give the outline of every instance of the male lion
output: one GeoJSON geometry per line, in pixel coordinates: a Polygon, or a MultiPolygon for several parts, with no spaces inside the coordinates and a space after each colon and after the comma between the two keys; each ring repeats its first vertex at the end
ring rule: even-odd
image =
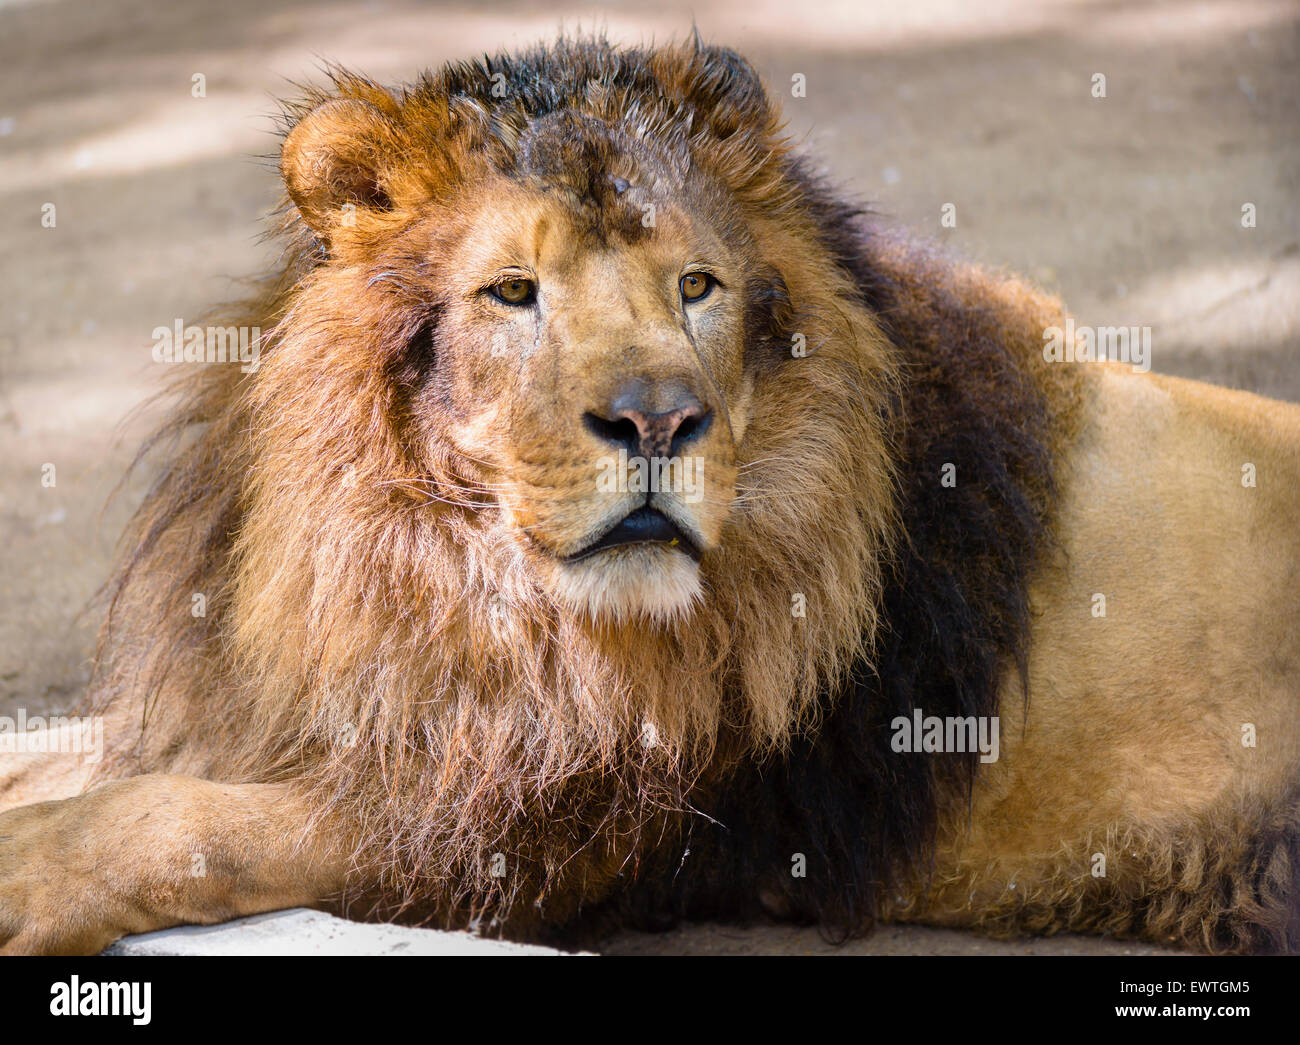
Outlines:
{"type": "Polygon", "coordinates": [[[0,939],[6,952],[95,952],[123,934],[301,904],[552,940],[693,916],[811,918],[842,934],[888,919],[1011,933],[1087,930],[1218,951],[1300,946],[1300,708],[1297,704],[1300,408],[1107,363],[1057,361],[1044,342],[1067,320],[1059,302],[1029,286],[906,244],[854,213],[793,155],[756,73],[735,53],[699,43],[640,50],[569,38],[526,54],[451,66],[395,92],[348,73],[288,113],[284,150],[286,263],[245,317],[264,330],[260,367],[185,367],[179,408],[152,445],[164,463],[127,536],[91,689],[112,741],[95,775],[66,756],[7,761],[0,796],[0,939]]]}

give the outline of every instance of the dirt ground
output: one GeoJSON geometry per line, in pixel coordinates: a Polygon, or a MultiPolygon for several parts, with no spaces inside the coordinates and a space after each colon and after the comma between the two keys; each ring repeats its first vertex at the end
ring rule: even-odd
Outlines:
{"type": "MultiPolygon", "coordinates": [[[[105,574],[114,540],[141,488],[135,482],[104,508],[150,417],[129,414],[158,382],[150,332],[240,293],[238,281],[267,266],[274,250],[256,239],[278,190],[270,167],[272,99],[315,77],[327,58],[394,82],[451,58],[526,44],[565,28],[603,26],[617,40],[681,36],[695,21],[706,38],[740,48],[786,96],[796,73],[807,77],[807,97],[786,99],[790,128],[849,191],[897,221],[983,262],[1024,272],[1062,293],[1085,324],[1151,326],[1155,369],[1300,400],[1300,61],[1300,4],[1286,0],[1045,0],[835,0],[706,0],[571,6],[546,2],[463,3],[104,0],[83,3],[0,0],[0,496],[0,715],[63,708],[82,687],[96,620],[81,611],[105,574]],[[941,227],[941,210],[955,204],[956,228],[941,227]],[[1242,227],[1243,205],[1255,205],[1255,227],[1242,227]],[[1106,97],[1092,96],[1096,73],[1106,76],[1106,97]],[[201,73],[206,95],[191,92],[201,73]]],[[[1071,937],[1003,944],[937,930],[891,928],[845,950],[856,953],[1136,953],[1147,948],[1071,937]]],[[[828,949],[814,931],[696,926],[665,935],[611,940],[610,952],[820,952],[828,949]]]]}

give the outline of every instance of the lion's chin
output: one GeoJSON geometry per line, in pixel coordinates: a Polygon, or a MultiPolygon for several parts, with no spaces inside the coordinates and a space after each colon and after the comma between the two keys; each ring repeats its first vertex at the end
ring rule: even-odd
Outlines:
{"type": "Polygon", "coordinates": [[[551,576],[553,594],[566,606],[593,619],[621,623],[644,620],[660,624],[687,617],[704,595],[698,564],[683,552],[662,544],[635,544],[610,549],[581,560],[557,562],[551,576]]]}

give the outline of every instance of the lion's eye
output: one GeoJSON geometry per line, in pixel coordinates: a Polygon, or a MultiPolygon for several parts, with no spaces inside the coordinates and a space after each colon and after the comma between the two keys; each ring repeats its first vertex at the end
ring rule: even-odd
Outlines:
{"type": "Polygon", "coordinates": [[[518,277],[513,277],[491,286],[491,293],[501,301],[511,305],[525,305],[530,303],[534,300],[536,291],[535,284],[530,280],[518,277]]]}
{"type": "Polygon", "coordinates": [[[705,297],[711,290],[716,282],[712,276],[706,273],[689,273],[681,278],[680,283],[681,295],[685,301],[698,301],[705,297]]]}

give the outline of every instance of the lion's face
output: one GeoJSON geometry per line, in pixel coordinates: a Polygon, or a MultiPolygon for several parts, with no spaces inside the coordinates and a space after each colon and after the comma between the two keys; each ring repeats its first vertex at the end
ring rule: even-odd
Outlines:
{"type": "MultiPolygon", "coordinates": [[[[388,315],[422,305],[431,317],[415,338],[423,363],[409,371],[403,396],[415,451],[430,472],[449,466],[462,490],[478,497],[478,523],[514,545],[536,583],[566,608],[598,619],[667,621],[685,616],[703,593],[702,564],[723,543],[736,492],[738,457],[753,397],[752,329],[779,279],[762,261],[738,205],[723,183],[652,142],[632,141],[606,122],[567,116],[522,125],[506,171],[501,162],[465,162],[442,200],[416,186],[401,204],[385,197],[393,223],[367,242],[365,314],[382,316],[377,325],[403,326],[388,315]]],[[[309,192],[295,185],[295,170],[310,178],[363,137],[380,114],[357,103],[302,122],[288,143],[287,179],[301,207],[309,192]]],[[[345,252],[330,263],[348,272],[358,267],[345,252]]]]}
{"type": "Polygon", "coordinates": [[[700,559],[719,545],[735,494],[737,448],[744,435],[751,382],[745,366],[746,261],[742,245],[725,240],[708,214],[679,207],[650,188],[619,181],[597,203],[582,207],[549,184],[519,185],[500,178],[480,187],[466,234],[447,253],[432,365],[414,410],[433,452],[449,447],[500,506],[500,522],[554,596],[595,616],[668,618],[686,611],[701,592],[700,559]]]}

